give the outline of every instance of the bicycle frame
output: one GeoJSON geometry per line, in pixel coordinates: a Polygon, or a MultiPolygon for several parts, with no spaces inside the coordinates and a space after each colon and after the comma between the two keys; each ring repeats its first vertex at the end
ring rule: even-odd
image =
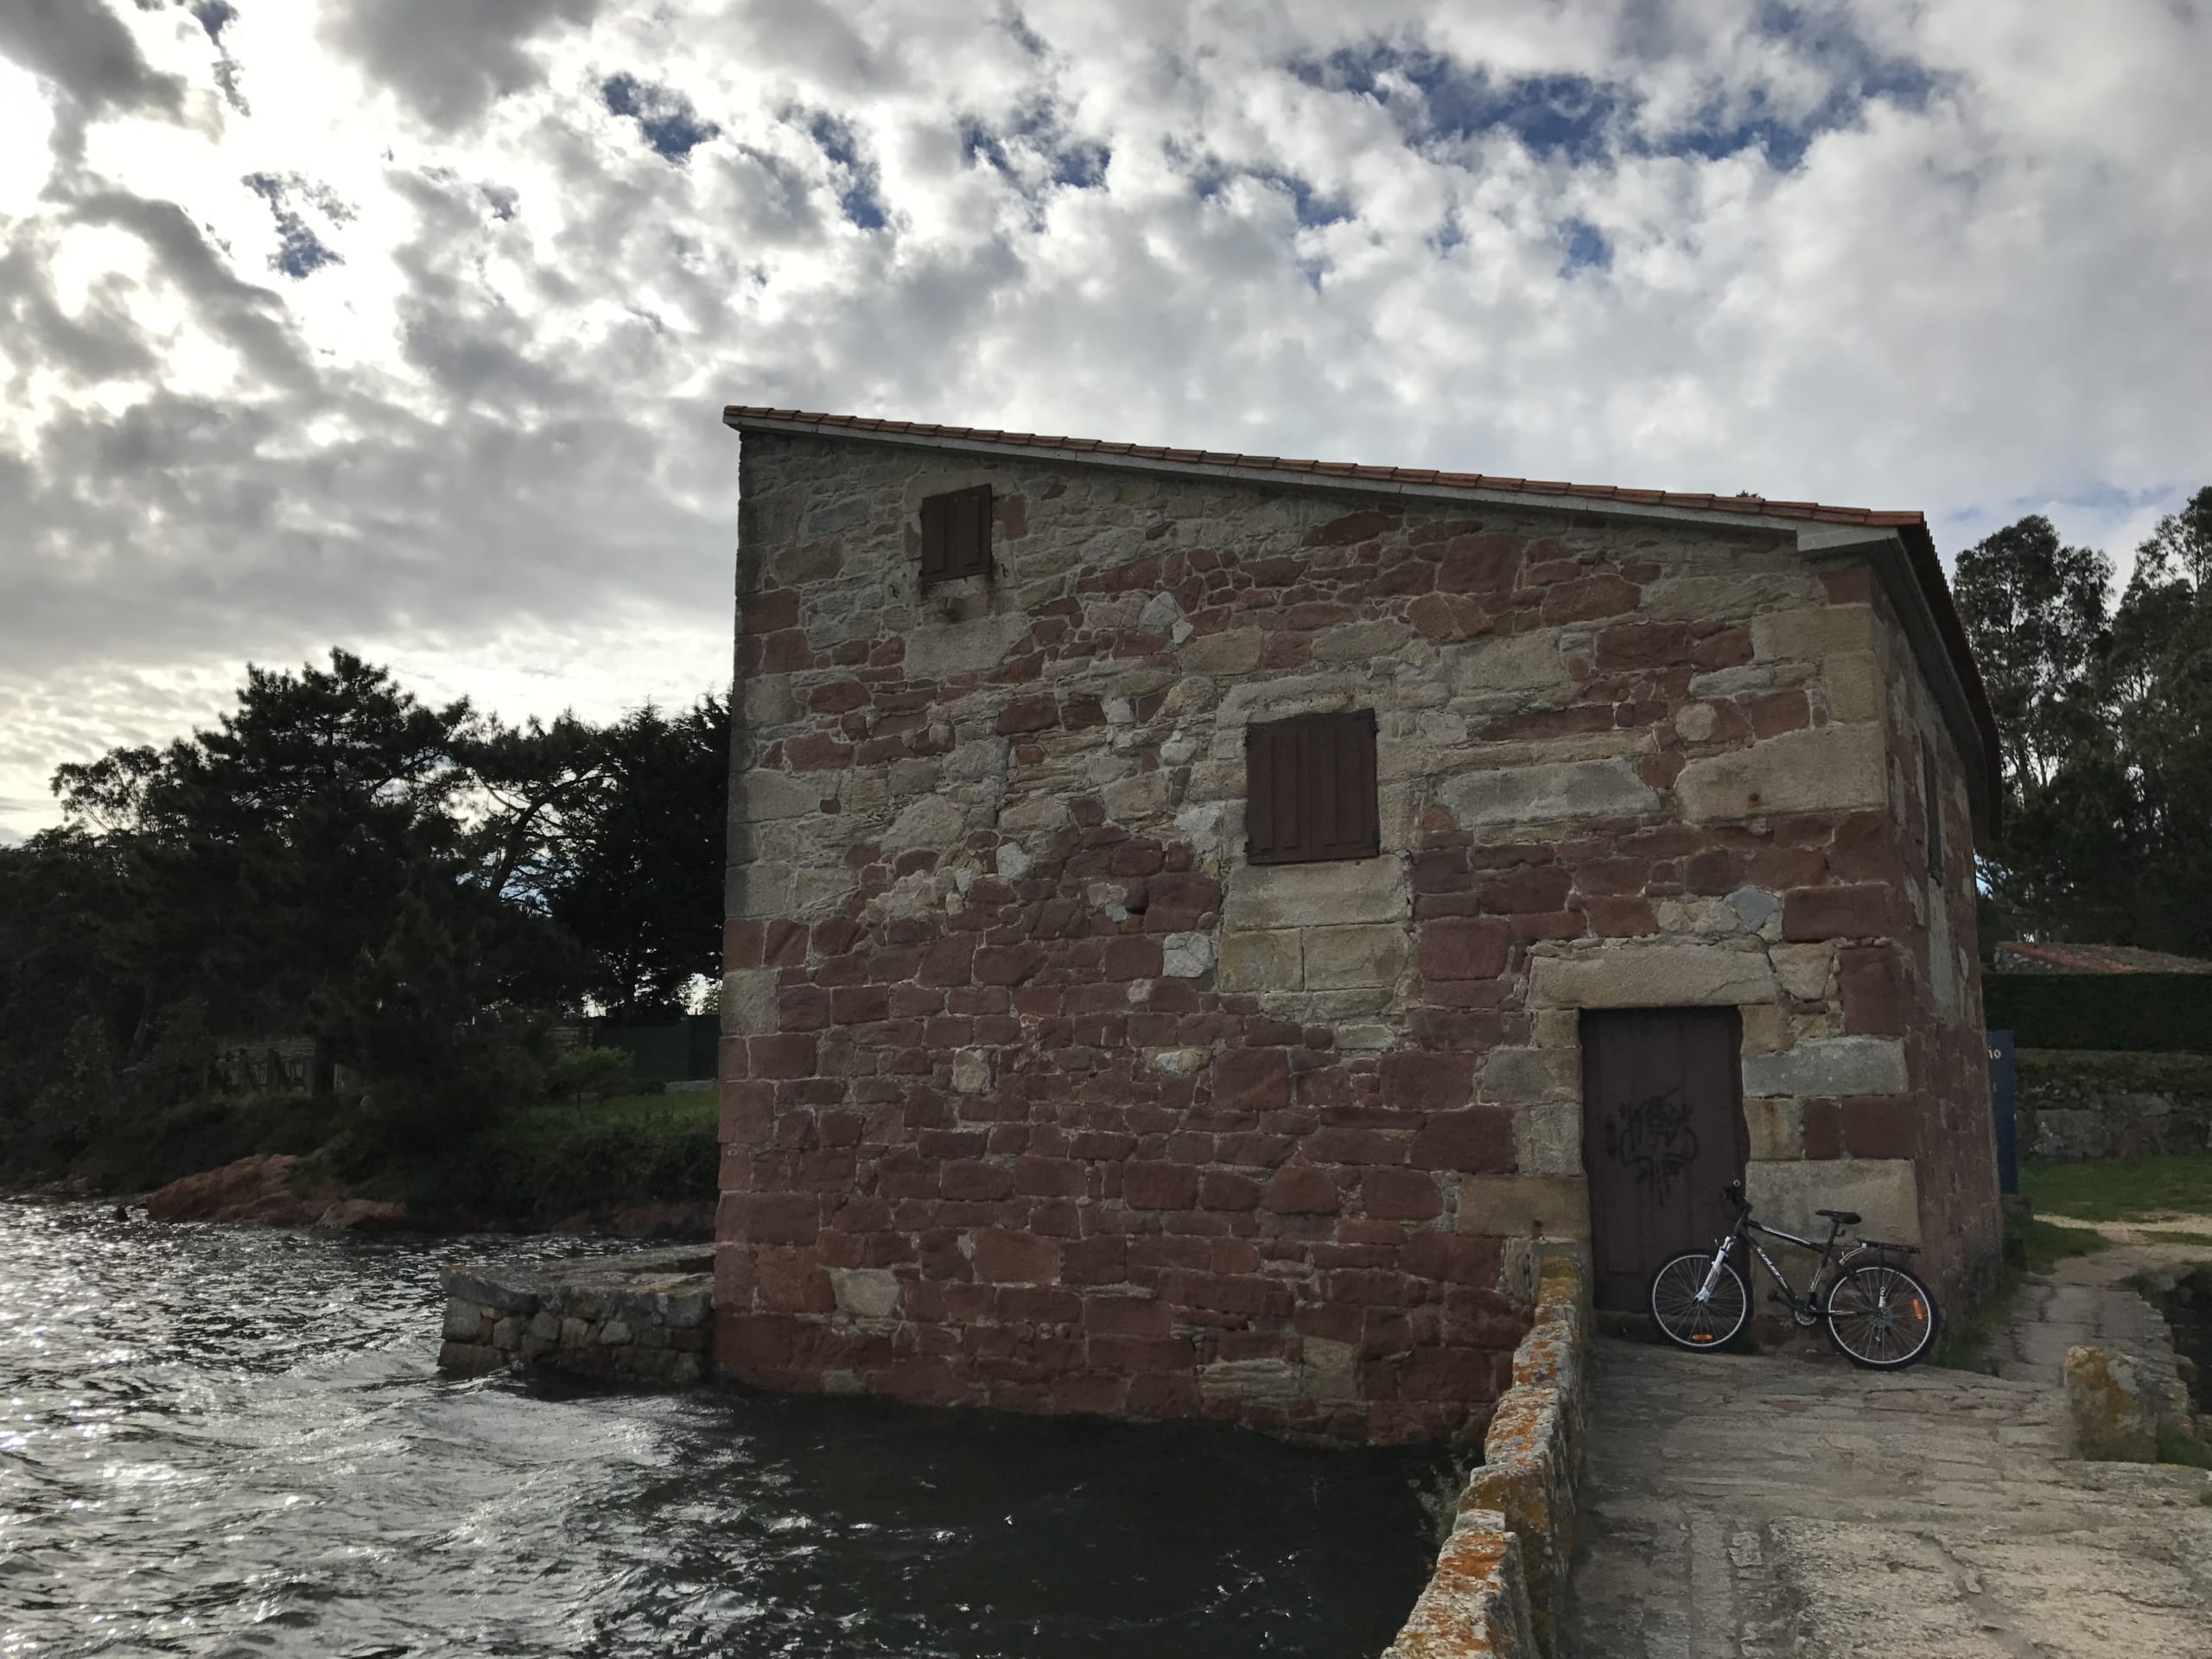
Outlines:
{"type": "Polygon", "coordinates": [[[1697,1300],[1702,1301],[1709,1298],[1728,1255],[1739,1241],[1746,1243],[1775,1282],[1794,1319],[1808,1325],[1818,1319],[1821,1294],[1832,1271],[1870,1247],[1861,1242],[1839,1257],[1834,1249],[1843,1230],[1841,1223],[1832,1222],[1830,1236],[1824,1245],[1756,1221],[1747,1206],[1717,1246],[1697,1300]],[[1764,1235],[1820,1254],[1804,1298],[1801,1298],[1753,1235],[1764,1235]]]}

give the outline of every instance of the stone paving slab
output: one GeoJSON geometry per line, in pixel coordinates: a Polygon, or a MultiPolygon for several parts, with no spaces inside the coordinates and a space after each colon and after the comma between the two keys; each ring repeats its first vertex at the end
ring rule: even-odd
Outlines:
{"type": "Polygon", "coordinates": [[[2204,1471],[2072,1460],[2062,1394],[2042,1382],[1922,1368],[1896,1376],[1859,1371],[1834,1360],[1685,1354],[1614,1338],[1596,1344],[1590,1392],[1590,1466],[1566,1653],[1579,1659],[2212,1659],[2212,1510],[2200,1501],[2212,1484],[2204,1471]]]}

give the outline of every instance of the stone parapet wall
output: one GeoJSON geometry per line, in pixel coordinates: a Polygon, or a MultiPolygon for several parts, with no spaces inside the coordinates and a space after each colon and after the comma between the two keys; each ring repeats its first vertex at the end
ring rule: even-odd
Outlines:
{"type": "Polygon", "coordinates": [[[1471,1473],[1433,1577],[1384,1659],[1470,1659],[1476,1655],[1558,1656],[1573,1545],[1577,1488],[1586,1459],[1585,1394],[1591,1315],[1587,1274],[1576,1258],[1555,1255],[1541,1262],[1533,1325],[1514,1355],[1514,1382],[1500,1400],[1484,1442],[1484,1463],[1471,1473]]]}
{"type": "Polygon", "coordinates": [[[696,1247],[556,1262],[454,1264],[440,1274],[448,1300],[439,1367],[457,1375],[478,1375],[521,1363],[586,1376],[664,1383],[690,1383],[708,1376],[712,1316],[712,1255],[696,1247]]]}
{"type": "Polygon", "coordinates": [[[2212,1150],[2212,1057],[2147,1055],[2056,1055],[2021,1051],[2016,1100],[2017,1141],[2023,1156],[2046,1162],[2068,1162],[2113,1157],[2198,1153],[2212,1150]]]}
{"type": "Polygon", "coordinates": [[[886,1392],[932,1402],[1222,1420],[1347,1440],[1478,1434],[1529,1315],[1512,1252],[1590,1232],[1580,1138],[1580,1009],[1692,1004],[1741,1007],[1753,1195],[1764,1216],[1802,1230],[1819,1205],[1851,1205],[1901,1243],[1918,1238],[1920,1122],[1936,1109],[1913,1082],[1877,588],[1857,554],[1802,551],[1791,534],[1281,487],[754,431],[746,433],[724,1027],[717,1361],[730,1376],[773,1387],[886,1392]],[[1374,709],[1382,853],[1367,861],[1256,868],[1243,857],[1244,730],[1258,720],[1374,709]],[[917,511],[925,496],[981,483],[994,491],[994,575],[918,588],[917,511]]]}

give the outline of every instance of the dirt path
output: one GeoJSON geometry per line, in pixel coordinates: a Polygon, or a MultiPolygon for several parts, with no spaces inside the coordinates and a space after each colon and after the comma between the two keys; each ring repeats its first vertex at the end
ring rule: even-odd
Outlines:
{"type": "Polygon", "coordinates": [[[2212,1510],[2201,1502],[2212,1479],[2195,1470],[2081,1463],[2069,1458],[2062,1396],[2050,1382],[1923,1368],[1895,1376],[1858,1371],[1832,1359],[1698,1355],[1601,1338],[1592,1370],[1591,1453],[1567,1652],[1579,1659],[1728,1659],[1732,1656],[1795,1656],[1814,1659],[2212,1659],[2212,1510]]]}

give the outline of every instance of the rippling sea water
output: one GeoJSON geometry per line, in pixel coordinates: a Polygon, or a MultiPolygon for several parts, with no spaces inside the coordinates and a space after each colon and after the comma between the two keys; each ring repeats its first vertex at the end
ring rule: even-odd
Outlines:
{"type": "Polygon", "coordinates": [[[115,1222],[106,1206],[0,1202],[0,1656],[117,1655],[1048,1656],[1371,1656],[1389,1642],[1426,1576],[1431,1543],[1414,1488],[1435,1466],[1421,1453],[1313,1452],[1227,1430],[917,1411],[884,1404],[707,1390],[653,1395],[507,1378],[452,1381],[435,1373],[441,1260],[514,1248],[553,1255],[622,1248],[588,1239],[406,1239],[115,1222]]]}

